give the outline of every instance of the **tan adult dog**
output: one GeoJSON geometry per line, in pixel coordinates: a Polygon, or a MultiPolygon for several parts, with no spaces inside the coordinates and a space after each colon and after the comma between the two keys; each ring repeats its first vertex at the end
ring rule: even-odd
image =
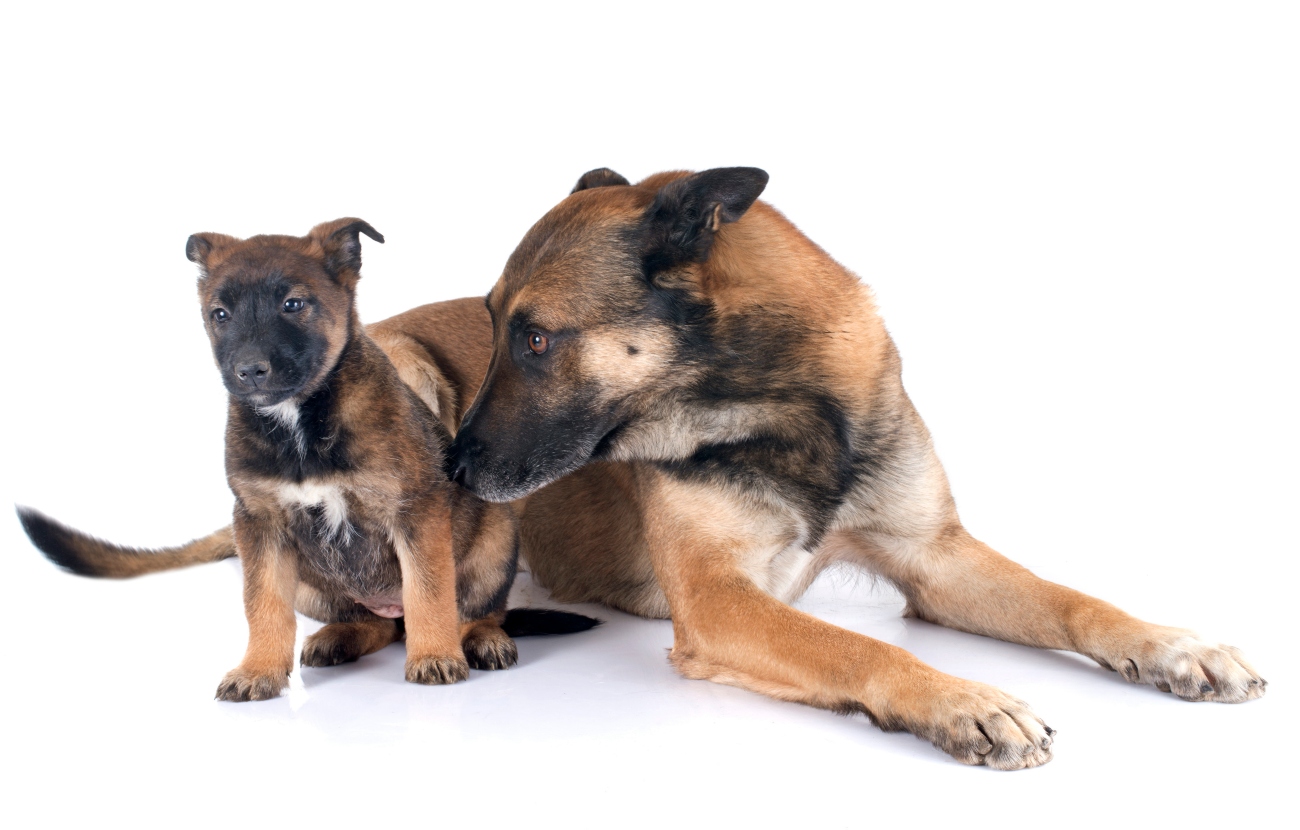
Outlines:
{"type": "Polygon", "coordinates": [[[769,177],[757,168],[661,173],[634,185],[610,170],[593,170],[523,238],[486,301],[494,323],[494,352],[488,374],[453,443],[454,478],[489,501],[527,499],[522,526],[523,553],[535,577],[563,601],[599,601],[637,614],[674,620],[673,664],[688,677],[739,685],[770,696],[836,710],[863,712],[884,730],[909,730],[964,762],[1014,770],[1050,760],[1053,731],[1022,702],[998,689],[938,672],[901,649],[826,623],[787,606],[831,563],[850,562],[887,578],[905,594],[909,615],[959,629],[1038,647],[1078,651],[1133,682],[1152,684],[1188,700],[1244,701],[1263,695],[1266,684],[1234,648],[1209,644],[1187,631],[1144,623],[1109,604],[1039,578],[970,536],[962,525],[926,428],[903,390],[899,358],[867,287],[758,198],[769,177]]]}

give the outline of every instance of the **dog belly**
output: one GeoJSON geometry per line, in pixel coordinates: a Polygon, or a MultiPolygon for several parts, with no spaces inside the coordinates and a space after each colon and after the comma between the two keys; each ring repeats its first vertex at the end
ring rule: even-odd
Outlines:
{"type": "Polygon", "coordinates": [[[378,616],[393,619],[402,617],[404,613],[400,595],[395,596],[390,594],[355,599],[356,601],[378,616]]]}
{"type": "Polygon", "coordinates": [[[301,578],[338,606],[358,605],[381,617],[396,618],[403,616],[401,568],[395,553],[383,540],[382,531],[369,526],[357,515],[347,526],[347,534],[334,534],[329,527],[322,527],[317,511],[304,510],[292,525],[299,553],[299,569],[301,578]]]}

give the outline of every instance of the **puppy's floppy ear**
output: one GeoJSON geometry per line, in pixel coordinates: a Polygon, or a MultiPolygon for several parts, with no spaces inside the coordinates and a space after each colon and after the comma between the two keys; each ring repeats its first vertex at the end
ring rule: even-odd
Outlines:
{"type": "Polygon", "coordinates": [[[647,275],[688,262],[704,262],[707,258],[716,233],[722,225],[739,220],[763,191],[769,178],[764,170],[748,167],[712,169],[674,180],[661,188],[643,218],[643,229],[646,235],[643,257],[647,275]]]}
{"type": "Polygon", "coordinates": [[[570,194],[585,190],[600,187],[622,185],[626,186],[630,184],[627,179],[609,168],[597,168],[582,175],[570,194]]]}
{"type": "Polygon", "coordinates": [[[210,259],[215,250],[238,241],[233,237],[223,234],[201,233],[192,235],[188,239],[186,245],[186,256],[188,260],[197,264],[206,273],[210,259]]]}
{"type": "Polygon", "coordinates": [[[383,236],[364,220],[348,217],[317,225],[307,235],[321,247],[326,270],[339,281],[346,284],[355,283],[361,266],[361,252],[360,235],[363,234],[380,243],[385,241],[383,236]]]}

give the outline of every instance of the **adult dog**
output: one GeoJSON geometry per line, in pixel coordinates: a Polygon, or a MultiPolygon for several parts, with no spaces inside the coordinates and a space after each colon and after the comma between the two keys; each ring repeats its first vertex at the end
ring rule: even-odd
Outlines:
{"type": "MultiPolygon", "coordinates": [[[[187,241],[186,256],[200,266],[199,294],[213,353],[230,396],[226,442],[227,477],[236,498],[233,526],[183,547],[155,552],[135,550],[96,540],[25,508],[18,511],[29,536],[53,561],[75,572],[99,576],[128,576],[240,555],[250,642],[242,663],[226,675],[216,692],[219,699],[240,702],[277,696],[294,666],[295,609],[329,624],[308,638],[300,658],[303,666],[327,666],[355,659],[407,636],[406,679],[416,683],[443,684],[466,679],[469,668],[500,669],[517,662],[516,646],[501,625],[517,562],[516,529],[511,507],[481,501],[445,479],[444,454],[459,416],[455,388],[438,368],[439,340],[454,352],[478,341],[477,353],[487,353],[485,337],[477,336],[460,303],[442,310],[436,331],[419,312],[402,316],[402,330],[380,324],[370,336],[356,317],[355,288],[361,272],[360,234],[382,242],[383,237],[363,220],[342,219],[317,226],[305,237],[258,236],[242,240],[219,234],[196,234],[187,241]]],[[[521,633],[582,629],[595,623],[589,617],[516,613],[513,626],[521,633]]]]}
{"type": "Polygon", "coordinates": [[[1137,683],[1150,683],[1188,700],[1243,701],[1261,696],[1266,684],[1235,649],[1206,643],[1187,631],[1144,623],[1104,602],[1036,577],[970,536],[960,521],[928,432],[902,388],[899,357],[867,287],[758,198],[769,177],[757,168],[657,174],[635,185],[608,169],[592,171],[524,236],[486,300],[494,325],[494,355],[486,378],[452,445],[453,478],[489,501],[527,499],[522,518],[523,553],[535,577],[563,601],[599,601],[638,614],[674,620],[673,665],[686,676],[739,685],[777,698],[866,715],[884,730],[909,730],[966,763],[1014,770],[1049,761],[1054,732],[1021,701],[992,687],[943,674],[896,647],[827,624],[787,606],[831,563],[850,562],[887,578],[904,593],[910,615],[954,628],[1044,648],[1076,650],[1137,683]]]}

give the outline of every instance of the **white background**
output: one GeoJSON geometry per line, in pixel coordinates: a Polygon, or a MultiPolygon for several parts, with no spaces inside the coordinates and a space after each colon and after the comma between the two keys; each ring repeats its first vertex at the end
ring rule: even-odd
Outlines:
{"type": "MultiPolygon", "coordinates": [[[[271,703],[227,705],[210,700],[218,679],[241,658],[245,637],[237,568],[230,563],[112,585],[65,576],[39,557],[12,518],[3,520],[3,812],[46,824],[124,818],[142,826],[274,821],[599,826],[787,825],[837,827],[888,821],[922,825],[1257,823],[1280,809],[1294,776],[1296,503],[1296,312],[1300,271],[1300,30],[1292,4],[791,4],[781,10],[663,3],[451,12],[377,3],[128,7],[16,4],[0,29],[4,324],[3,500],[34,505],[100,536],[145,546],[180,542],[228,522],[231,499],[221,470],[224,397],[201,327],[184,240],[193,231],[303,233],[317,221],[359,215],[388,235],[386,246],[365,242],[361,311],[371,321],[426,301],[486,293],[520,236],[590,168],[608,165],[634,180],[662,169],[756,164],[772,174],[765,197],[874,288],[905,360],[905,383],[934,433],[966,522],[975,534],[1047,578],[1099,595],[1149,620],[1186,626],[1243,648],[1272,683],[1266,699],[1241,706],[1184,703],[1061,653],[1037,652],[897,618],[901,602],[889,588],[844,575],[819,581],[802,608],[906,647],[944,670],[999,685],[1028,700],[1060,732],[1052,764],[1015,775],[962,767],[912,736],[882,734],[867,723],[675,676],[664,658],[671,626],[600,610],[608,625],[575,637],[520,642],[521,666],[444,689],[403,684],[400,645],[348,667],[297,674],[291,694],[271,703]]],[[[524,580],[517,602],[545,602],[524,580]]]]}

